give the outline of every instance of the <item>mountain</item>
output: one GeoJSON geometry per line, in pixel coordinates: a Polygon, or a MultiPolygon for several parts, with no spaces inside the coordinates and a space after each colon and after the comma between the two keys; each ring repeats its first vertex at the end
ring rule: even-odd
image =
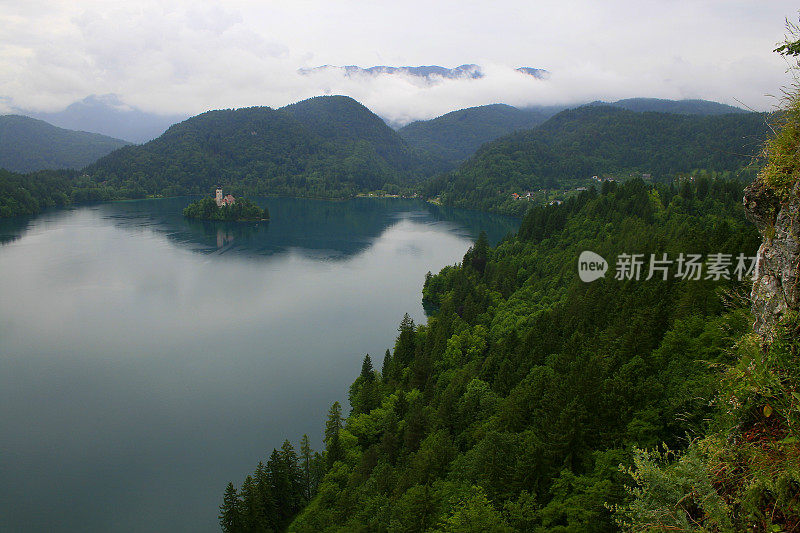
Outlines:
{"type": "MultiPolygon", "coordinates": [[[[454,165],[467,159],[483,144],[518,130],[533,128],[568,106],[537,106],[518,108],[502,104],[494,104],[455,111],[430,120],[415,121],[397,130],[410,146],[433,153],[454,165]]],[[[684,100],[678,101],[649,98],[631,98],[610,103],[596,102],[589,105],[611,106],[637,112],[654,112],[696,115],[715,115],[747,112],[739,108],[705,100],[684,100]]],[[[541,79],[546,79],[548,74],[545,70],[522,67],[516,70],[541,79]]]]}
{"type": "Polygon", "coordinates": [[[711,101],[697,99],[673,100],[650,98],[632,98],[628,99],[623,99],[609,104],[601,103],[601,105],[608,105],[638,112],[654,112],[695,115],[717,115],[733,113],[747,113],[747,111],[738,107],[711,101]]]}
{"type": "Polygon", "coordinates": [[[401,74],[421,78],[431,83],[441,79],[477,79],[485,77],[480,65],[470,64],[465,64],[453,68],[449,68],[436,65],[422,66],[405,66],[399,67],[382,65],[364,68],[353,65],[342,66],[330,65],[325,65],[309,68],[302,68],[297,71],[302,75],[310,75],[322,72],[339,72],[346,77],[361,75],[373,76],[401,74]]]}
{"type": "Polygon", "coordinates": [[[524,203],[511,199],[510,193],[587,184],[592,176],[625,177],[647,173],[657,180],[700,169],[712,172],[731,173],[740,171],[750,164],[768,131],[764,113],[746,113],[706,116],[634,112],[611,106],[591,105],[559,113],[534,129],[511,134],[482,146],[473,157],[450,174],[438,177],[428,184],[426,192],[429,196],[441,195],[443,203],[459,206],[517,212],[528,208],[524,203]]]}
{"type": "Polygon", "coordinates": [[[101,157],[130,143],[95,133],[59,128],[41,120],[19,115],[0,116],[0,167],[16,172],[29,172],[46,169],[81,168],[92,163],[101,157]]]}
{"type": "Polygon", "coordinates": [[[409,162],[407,146],[399,134],[386,125],[384,121],[368,109],[351,98],[343,96],[320,96],[285,106],[280,110],[289,114],[318,135],[333,142],[342,142],[347,143],[368,140],[379,156],[397,168],[403,169],[409,162]]]}
{"type": "Polygon", "coordinates": [[[545,69],[529,67],[520,67],[515,69],[517,71],[521,73],[526,74],[538,79],[548,79],[551,73],[545,69]]]}
{"type": "Polygon", "coordinates": [[[143,145],[126,147],[103,158],[87,170],[97,182],[118,188],[133,196],[148,194],[169,195],[192,193],[204,194],[218,184],[237,192],[302,196],[341,197],[386,187],[396,192],[437,167],[434,160],[409,148],[397,134],[372,112],[351,98],[342,96],[315,97],[277,110],[266,107],[209,111],[172,126],[160,137],[143,145]]]}
{"type": "Polygon", "coordinates": [[[517,130],[529,129],[545,121],[549,116],[546,112],[535,108],[529,109],[520,109],[504,104],[493,104],[454,111],[433,119],[413,122],[399,129],[398,133],[410,146],[431,152],[438,155],[453,165],[466,159],[485,143],[517,130]]]}
{"type": "Polygon", "coordinates": [[[146,142],[159,136],[171,125],[187,118],[187,116],[175,114],[163,115],[148,113],[123,103],[117,95],[109,94],[105,95],[92,95],[70,105],[61,112],[38,113],[27,112],[23,113],[63,128],[95,132],[136,143],[146,142]]]}

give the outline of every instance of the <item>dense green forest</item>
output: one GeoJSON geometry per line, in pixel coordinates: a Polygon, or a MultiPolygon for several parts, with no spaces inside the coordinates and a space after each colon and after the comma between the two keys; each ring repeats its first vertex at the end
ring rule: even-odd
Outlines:
{"type": "Polygon", "coordinates": [[[312,98],[277,110],[266,107],[210,111],[172,126],[160,137],[143,145],[123,148],[103,158],[86,170],[96,181],[129,191],[137,196],[162,195],[203,194],[217,184],[251,195],[280,195],[337,198],[351,196],[359,192],[379,190],[399,192],[440,168],[431,158],[407,147],[402,139],[378,117],[353,99],[342,96],[312,98]]]}
{"type": "MultiPolygon", "coordinates": [[[[662,279],[618,280],[612,273],[591,284],[577,278],[577,257],[582,250],[593,250],[612,262],[621,253],[666,254],[674,258],[681,252],[754,256],[758,242],[756,231],[746,220],[740,203],[743,185],[738,181],[700,179],[693,183],[650,187],[639,180],[587,191],[558,206],[536,206],[525,218],[518,233],[492,249],[482,236],[460,262],[426,278],[423,297],[427,307],[435,310],[424,325],[403,319],[394,348],[386,353],[379,372],[366,357],[361,374],[350,388],[351,414],[343,421],[335,404],[329,415],[322,458],[326,472],[314,494],[290,526],[290,531],[612,531],[616,526],[610,505],[630,501],[624,485],[634,482],[618,465],[632,463],[636,447],[653,447],[662,443],[679,450],[705,430],[718,384],[716,365],[732,362],[729,348],[751,323],[744,299],[748,283],[735,279],[662,279]]],[[[225,531],[269,531],[246,519],[247,487],[237,492],[230,486],[224,508],[235,509],[242,529],[230,528],[230,513],[222,524],[225,531]]]]}
{"type": "Polygon", "coordinates": [[[467,159],[483,144],[518,130],[530,129],[542,123],[554,113],[536,109],[520,109],[504,104],[494,104],[457,110],[430,120],[415,121],[399,129],[398,133],[411,147],[431,152],[441,157],[453,166],[467,159]]]}
{"type": "MultiPolygon", "coordinates": [[[[454,111],[432,119],[415,121],[399,129],[398,132],[409,145],[417,149],[430,152],[442,158],[453,166],[466,160],[482,145],[516,131],[532,129],[569,106],[536,106],[524,108],[518,108],[503,104],[493,104],[454,111]]],[[[670,100],[650,98],[631,98],[609,103],[597,102],[592,105],[607,105],[638,112],[654,112],[693,115],[715,115],[746,112],[740,108],[705,100],[670,100]]]]}
{"type": "Polygon", "coordinates": [[[658,113],[639,113],[609,106],[592,105],[561,112],[534,129],[512,134],[482,146],[474,156],[452,173],[440,175],[425,185],[424,192],[427,197],[439,196],[442,202],[449,205],[521,214],[530,206],[524,202],[511,199],[511,193],[586,185],[591,176],[611,176],[624,179],[649,173],[654,180],[664,180],[680,173],[690,173],[700,169],[749,181],[755,176],[756,168],[749,166],[769,131],[765,114],[745,113],[711,116],[698,116],[658,113]]]}
{"type": "Polygon", "coordinates": [[[711,101],[698,99],[673,100],[652,98],[627,98],[606,104],[637,112],[655,112],[694,115],[719,115],[735,113],[746,113],[746,111],[738,107],[711,101]]]}
{"type": "Polygon", "coordinates": [[[0,217],[5,217],[37,214],[45,208],[58,207],[95,201],[105,201],[120,198],[120,191],[98,184],[84,176],[79,176],[76,171],[41,171],[28,174],[19,174],[0,169],[0,217]]]}
{"type": "Polygon", "coordinates": [[[48,169],[80,169],[119,148],[131,144],[126,141],[88,132],[62,129],[40,120],[18,115],[0,116],[0,168],[16,172],[30,172],[48,169]]]}
{"type": "Polygon", "coordinates": [[[207,197],[191,203],[183,211],[183,215],[188,218],[207,220],[230,221],[255,221],[268,220],[270,217],[267,207],[263,209],[246,198],[237,198],[234,204],[217,206],[215,198],[207,197]]]}

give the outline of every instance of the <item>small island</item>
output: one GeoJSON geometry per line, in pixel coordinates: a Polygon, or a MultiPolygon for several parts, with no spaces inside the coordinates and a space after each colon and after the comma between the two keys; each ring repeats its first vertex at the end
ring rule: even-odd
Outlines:
{"type": "Polygon", "coordinates": [[[236,199],[230,194],[223,196],[222,188],[218,187],[214,198],[207,197],[189,204],[183,211],[183,215],[188,218],[205,220],[224,221],[266,221],[270,218],[268,210],[259,206],[244,198],[236,199]]]}

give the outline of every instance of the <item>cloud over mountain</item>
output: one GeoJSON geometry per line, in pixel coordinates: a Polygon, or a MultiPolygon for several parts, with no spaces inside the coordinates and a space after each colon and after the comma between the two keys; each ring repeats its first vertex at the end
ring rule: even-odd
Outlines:
{"type": "Polygon", "coordinates": [[[600,4],[589,0],[528,2],[512,0],[466,6],[461,2],[408,0],[400,11],[390,2],[255,2],[236,0],[217,5],[204,2],[143,0],[133,3],[98,1],[41,0],[34,2],[7,2],[0,5],[0,22],[4,34],[0,46],[0,113],[18,109],[55,113],[90,95],[115,94],[126,104],[148,113],[191,115],[211,109],[264,105],[277,107],[320,94],[348,94],[396,124],[436,116],[460,108],[501,102],[516,106],[560,104],[645,96],[676,99],[701,98],[767,110],[776,101],[765,94],[789,82],[783,61],[771,51],[784,34],[783,20],[796,17],[796,6],[785,0],[759,4],[738,0],[728,2],[668,3],[655,0],[618,0],[600,4]]]}

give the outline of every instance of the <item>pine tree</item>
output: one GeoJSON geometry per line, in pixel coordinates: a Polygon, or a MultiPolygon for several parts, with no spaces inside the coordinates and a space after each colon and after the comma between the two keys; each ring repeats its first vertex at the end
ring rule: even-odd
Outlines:
{"type": "Polygon", "coordinates": [[[254,478],[256,496],[259,502],[259,507],[261,514],[259,521],[266,530],[276,530],[279,526],[277,518],[277,510],[274,498],[272,485],[268,470],[263,462],[259,461],[254,478]]]}
{"type": "Polygon", "coordinates": [[[374,372],[370,356],[367,353],[362,364],[361,376],[366,383],[371,383],[375,378],[374,372]]]}
{"type": "Polygon", "coordinates": [[[383,381],[387,381],[391,374],[391,362],[392,362],[390,350],[386,348],[386,350],[381,371],[381,376],[383,381]]]}
{"type": "Polygon", "coordinates": [[[263,533],[271,529],[268,522],[262,499],[258,491],[256,481],[249,474],[242,485],[241,494],[242,498],[240,515],[242,523],[243,531],[263,533]]]}
{"type": "Polygon", "coordinates": [[[471,266],[480,273],[484,273],[488,258],[488,248],[489,250],[488,238],[485,232],[481,231],[477,240],[472,250],[471,259],[471,266]]]}
{"type": "Polygon", "coordinates": [[[399,333],[396,343],[394,353],[393,373],[395,378],[399,379],[403,369],[410,362],[413,357],[415,349],[415,326],[413,321],[410,316],[406,313],[403,318],[398,329],[399,333]]]}
{"type": "Polygon", "coordinates": [[[304,434],[301,439],[300,448],[301,456],[300,454],[303,488],[303,494],[306,500],[309,502],[313,495],[311,468],[312,468],[313,450],[311,449],[310,442],[308,435],[304,434]]]}
{"type": "Polygon", "coordinates": [[[329,469],[335,461],[343,459],[343,452],[339,437],[339,432],[342,426],[341,406],[337,400],[330,408],[326,425],[324,441],[326,445],[326,462],[329,469]]]}
{"type": "Polygon", "coordinates": [[[240,511],[241,503],[238,497],[237,492],[233,484],[229,482],[226,488],[223,499],[223,503],[220,507],[220,515],[218,516],[221,528],[224,533],[239,533],[242,529],[242,523],[240,515],[240,511]]]}

